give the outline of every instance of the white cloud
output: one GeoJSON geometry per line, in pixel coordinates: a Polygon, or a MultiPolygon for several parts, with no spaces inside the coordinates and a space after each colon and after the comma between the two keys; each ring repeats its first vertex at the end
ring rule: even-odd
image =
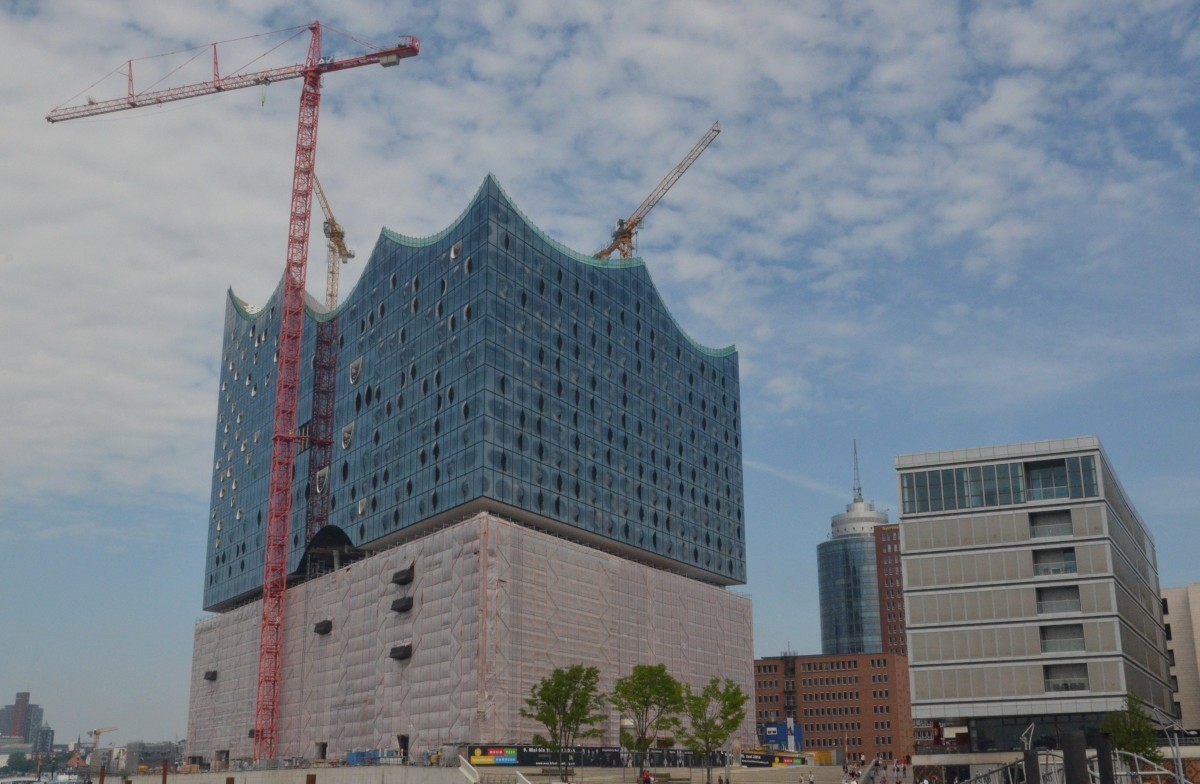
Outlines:
{"type": "MultiPolygon", "coordinates": [[[[1196,180],[1200,48],[1189,3],[1055,2],[970,5],[935,0],[735,3],[730,1],[432,4],[401,10],[373,0],[345,0],[329,22],[374,41],[417,33],[423,53],[392,70],[363,69],[327,77],[317,169],[359,258],[343,279],[348,292],[382,226],[410,235],[433,235],[457,217],[487,172],[495,172],[524,213],[556,239],[587,253],[602,245],[615,218],[627,216],[715,119],[724,132],[647,219],[638,243],[653,277],[683,328],[704,344],[740,348],[744,423],[771,452],[747,455],[746,466],[792,466],[869,423],[883,448],[913,451],[1055,428],[1144,430],[1135,466],[1156,461],[1154,417],[1197,388],[1196,248],[1200,193],[1196,180]]],[[[105,537],[125,518],[143,520],[171,508],[181,530],[200,531],[207,511],[218,354],[226,286],[251,303],[265,302],[279,280],[284,251],[296,121],[296,83],[243,91],[50,127],[45,112],[130,58],[308,21],[312,9],[273,2],[193,4],[131,2],[6,5],[0,43],[21,74],[3,83],[0,355],[9,361],[0,390],[0,530],[78,539],[105,537]]],[[[119,74],[82,94],[120,96],[125,87],[119,74]]],[[[825,466],[810,466],[811,489],[824,505],[825,466]]],[[[761,501],[767,529],[781,505],[761,501]]],[[[163,530],[130,524],[136,540],[163,530]]],[[[149,79],[155,63],[134,66],[149,79]]]]}

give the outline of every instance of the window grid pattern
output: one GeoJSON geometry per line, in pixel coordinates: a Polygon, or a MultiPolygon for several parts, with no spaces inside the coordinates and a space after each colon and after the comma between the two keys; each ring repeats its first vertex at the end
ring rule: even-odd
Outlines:
{"type": "Polygon", "coordinates": [[[1091,454],[1038,462],[1006,463],[906,472],[901,474],[901,494],[904,514],[963,510],[1023,504],[1031,501],[1098,497],[1095,458],[1091,454]]]}
{"type": "MultiPolygon", "coordinates": [[[[304,332],[305,368],[311,367],[317,319],[337,318],[339,327],[333,458],[325,491],[331,493],[330,523],[344,531],[355,546],[363,546],[464,504],[491,501],[666,559],[723,585],[746,582],[737,353],[703,348],[680,331],[640,262],[597,262],[574,254],[545,237],[516,210],[491,176],[458,221],[435,238],[417,241],[384,231],[356,287],[336,314],[323,314],[311,301],[304,332]]],[[[206,567],[205,608],[227,606],[256,592],[261,582],[274,391],[278,290],[260,314],[230,295],[226,316],[206,567]]],[[[297,450],[289,569],[301,562],[310,450],[297,450]]],[[[304,428],[311,409],[312,377],[302,377],[298,427],[304,428]]]]}

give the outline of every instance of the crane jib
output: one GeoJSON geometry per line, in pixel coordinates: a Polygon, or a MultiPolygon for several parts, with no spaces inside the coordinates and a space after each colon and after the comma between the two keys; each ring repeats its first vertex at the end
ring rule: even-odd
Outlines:
{"type": "MultiPolygon", "coordinates": [[[[298,64],[249,73],[224,76],[214,75],[213,80],[182,86],[138,93],[132,89],[132,63],[130,63],[129,90],[125,96],[101,101],[90,99],[84,104],[54,109],[45,116],[51,123],[109,113],[255,86],[261,86],[305,76],[311,67],[306,64],[298,64]]],[[[335,72],[377,63],[387,68],[396,65],[403,59],[416,56],[420,50],[419,40],[414,36],[405,36],[396,47],[363,55],[337,59],[320,59],[312,68],[321,74],[335,72]]]]}

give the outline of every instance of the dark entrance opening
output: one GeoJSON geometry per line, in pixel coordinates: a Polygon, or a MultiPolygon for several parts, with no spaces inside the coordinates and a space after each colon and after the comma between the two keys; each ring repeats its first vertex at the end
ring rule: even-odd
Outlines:
{"type": "Polygon", "coordinates": [[[409,736],[405,734],[399,734],[397,738],[401,759],[406,763],[409,757],[409,736]]]}

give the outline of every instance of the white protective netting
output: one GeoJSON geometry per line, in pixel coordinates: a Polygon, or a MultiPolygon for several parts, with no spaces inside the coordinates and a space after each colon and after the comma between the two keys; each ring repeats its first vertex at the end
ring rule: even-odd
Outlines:
{"type": "MultiPolygon", "coordinates": [[[[314,757],[321,742],[332,759],[354,750],[398,748],[398,736],[407,736],[412,753],[468,743],[522,743],[543,728],[518,714],[533,685],[555,668],[578,663],[599,667],[603,691],[638,664],[664,664],[677,679],[699,687],[714,676],[733,679],[753,698],[751,604],[748,597],[548,535],[484,513],[291,589],[287,600],[283,690],[279,721],[279,757],[314,757]],[[412,584],[392,584],[393,573],[414,565],[412,584]],[[412,643],[411,659],[390,659],[393,647],[412,643]],[[393,601],[406,595],[414,598],[411,611],[392,611],[393,601]],[[316,634],[313,627],[322,620],[333,621],[330,634],[316,634]]],[[[196,629],[189,715],[189,756],[238,759],[251,757],[260,606],[256,603],[200,622],[196,629]],[[215,681],[203,676],[216,669],[215,681]]],[[[608,718],[600,745],[617,745],[618,721],[614,713],[608,718]]],[[[746,744],[753,739],[753,702],[749,702],[740,740],[746,744]]]]}

